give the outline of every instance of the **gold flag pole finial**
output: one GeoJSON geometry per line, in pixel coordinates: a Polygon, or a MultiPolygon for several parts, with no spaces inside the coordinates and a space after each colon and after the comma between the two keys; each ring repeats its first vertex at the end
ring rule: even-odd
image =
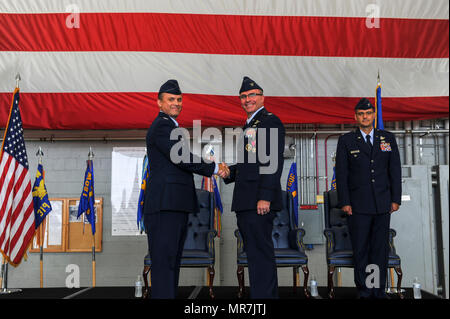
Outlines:
{"type": "Polygon", "coordinates": [[[377,82],[378,83],[380,83],[380,72],[378,68],[377,82]]]}

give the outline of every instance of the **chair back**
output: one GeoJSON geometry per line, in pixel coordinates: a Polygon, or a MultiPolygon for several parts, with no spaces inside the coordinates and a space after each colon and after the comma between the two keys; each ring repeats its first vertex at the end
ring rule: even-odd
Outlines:
{"type": "Polygon", "coordinates": [[[289,241],[289,232],[293,229],[295,229],[294,216],[293,212],[294,204],[292,195],[288,192],[282,190],[282,197],[283,207],[281,211],[275,212],[276,216],[274,219],[273,224],[272,239],[274,244],[274,248],[277,249],[290,248],[289,241]]]}
{"type": "Polygon", "coordinates": [[[187,235],[186,240],[184,246],[184,250],[207,250],[207,235],[209,231],[213,230],[214,226],[214,198],[213,193],[205,190],[196,189],[199,207],[199,212],[190,214],[188,218],[187,235]]]}
{"type": "Polygon", "coordinates": [[[330,228],[331,226],[330,219],[332,215],[331,212],[336,212],[341,211],[339,208],[339,203],[337,190],[331,190],[324,192],[324,210],[325,228],[330,228]]]}
{"type": "Polygon", "coordinates": [[[330,190],[324,193],[324,206],[325,224],[327,228],[332,230],[334,234],[334,250],[337,251],[352,250],[352,246],[349,232],[348,227],[347,214],[339,208],[338,194],[336,190],[330,190]]]}
{"type": "Polygon", "coordinates": [[[332,229],[334,236],[334,250],[337,251],[349,251],[353,250],[349,231],[347,225],[342,225],[344,226],[334,226],[330,228],[332,229]]]}

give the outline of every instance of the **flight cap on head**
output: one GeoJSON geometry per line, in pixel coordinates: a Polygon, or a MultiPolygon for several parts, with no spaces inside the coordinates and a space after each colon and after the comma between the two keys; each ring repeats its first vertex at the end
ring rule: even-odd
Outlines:
{"type": "Polygon", "coordinates": [[[366,110],[372,108],[375,112],[375,108],[370,102],[367,98],[361,98],[357,104],[356,103],[355,109],[355,113],[358,110],[366,110]]]}
{"type": "Polygon", "coordinates": [[[166,82],[160,87],[159,94],[164,93],[168,93],[177,95],[181,95],[182,93],[178,84],[177,80],[173,79],[171,79],[166,82]]]}
{"type": "Polygon", "coordinates": [[[264,90],[254,81],[248,77],[246,76],[244,76],[243,80],[239,93],[240,94],[243,92],[255,89],[258,89],[262,91],[264,90]]]}

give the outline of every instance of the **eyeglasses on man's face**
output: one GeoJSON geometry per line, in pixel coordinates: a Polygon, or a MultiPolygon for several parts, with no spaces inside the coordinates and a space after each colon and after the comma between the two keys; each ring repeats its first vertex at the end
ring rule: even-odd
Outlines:
{"type": "Polygon", "coordinates": [[[261,96],[264,94],[258,93],[252,93],[248,94],[243,94],[238,97],[242,100],[244,100],[248,98],[252,99],[256,97],[257,96],[261,96]]]}
{"type": "Polygon", "coordinates": [[[362,117],[366,115],[366,116],[370,116],[375,113],[373,111],[369,111],[367,112],[356,112],[356,115],[360,117],[362,117]]]}

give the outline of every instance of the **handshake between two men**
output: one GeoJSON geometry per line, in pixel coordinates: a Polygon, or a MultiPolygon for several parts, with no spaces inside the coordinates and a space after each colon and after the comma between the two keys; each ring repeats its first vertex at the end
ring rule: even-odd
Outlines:
{"type": "Polygon", "coordinates": [[[230,173],[230,170],[226,163],[219,163],[218,166],[218,172],[215,174],[217,175],[221,177],[221,178],[225,178],[229,177],[230,173]]]}

